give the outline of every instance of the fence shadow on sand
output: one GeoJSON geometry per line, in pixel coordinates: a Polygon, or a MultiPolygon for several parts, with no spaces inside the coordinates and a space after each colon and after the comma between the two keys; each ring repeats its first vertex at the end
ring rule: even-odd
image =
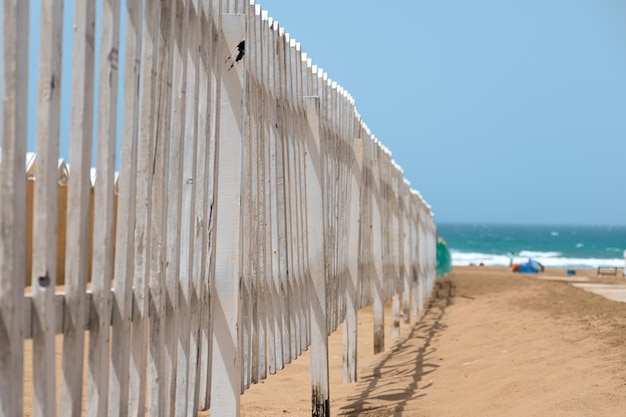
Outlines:
{"type": "Polygon", "coordinates": [[[431,299],[424,312],[406,336],[400,340],[389,350],[380,355],[379,359],[363,371],[355,388],[357,394],[349,398],[346,404],[340,407],[339,415],[352,417],[361,416],[373,416],[377,417],[399,415],[406,411],[407,402],[426,396],[419,391],[432,385],[424,379],[439,368],[436,351],[430,344],[448,327],[443,322],[447,309],[454,301],[455,290],[453,282],[446,280],[437,281],[431,299]]]}

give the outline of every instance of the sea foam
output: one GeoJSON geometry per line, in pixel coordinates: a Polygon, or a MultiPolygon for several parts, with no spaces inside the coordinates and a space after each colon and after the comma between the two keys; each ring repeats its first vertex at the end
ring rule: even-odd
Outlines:
{"type": "MultiPolygon", "coordinates": [[[[513,263],[522,263],[527,262],[530,257],[546,267],[565,268],[596,268],[600,266],[621,267],[625,267],[625,262],[623,258],[600,259],[601,258],[585,258],[563,257],[560,252],[522,251],[514,255],[513,263]]],[[[508,254],[492,254],[476,252],[462,252],[451,249],[452,264],[457,266],[476,265],[482,264],[486,266],[509,266],[510,258],[508,254]]]]}

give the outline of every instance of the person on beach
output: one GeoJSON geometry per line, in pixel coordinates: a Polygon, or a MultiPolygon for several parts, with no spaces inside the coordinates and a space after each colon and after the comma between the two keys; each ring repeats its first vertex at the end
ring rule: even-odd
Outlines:
{"type": "Polygon", "coordinates": [[[511,251],[509,254],[509,266],[511,267],[513,266],[514,256],[514,252],[511,251]]]}

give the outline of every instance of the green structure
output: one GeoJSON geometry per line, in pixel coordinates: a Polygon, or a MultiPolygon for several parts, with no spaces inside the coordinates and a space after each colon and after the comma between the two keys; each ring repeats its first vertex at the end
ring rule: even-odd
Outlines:
{"type": "Polygon", "coordinates": [[[443,276],[451,271],[452,267],[452,260],[450,252],[446,243],[443,238],[439,237],[437,241],[437,252],[436,259],[437,263],[436,270],[437,276],[439,277],[443,276]]]}

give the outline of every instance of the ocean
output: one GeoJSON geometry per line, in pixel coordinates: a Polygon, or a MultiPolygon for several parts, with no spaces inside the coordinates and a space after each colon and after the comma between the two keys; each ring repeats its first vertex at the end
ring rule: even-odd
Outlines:
{"type": "Polygon", "coordinates": [[[625,267],[626,226],[551,226],[472,224],[444,224],[437,224],[437,234],[445,240],[451,253],[453,265],[483,264],[489,266],[509,266],[509,253],[514,252],[514,263],[526,262],[531,257],[546,267],[575,268],[596,268],[600,266],[608,266],[625,267]]]}

